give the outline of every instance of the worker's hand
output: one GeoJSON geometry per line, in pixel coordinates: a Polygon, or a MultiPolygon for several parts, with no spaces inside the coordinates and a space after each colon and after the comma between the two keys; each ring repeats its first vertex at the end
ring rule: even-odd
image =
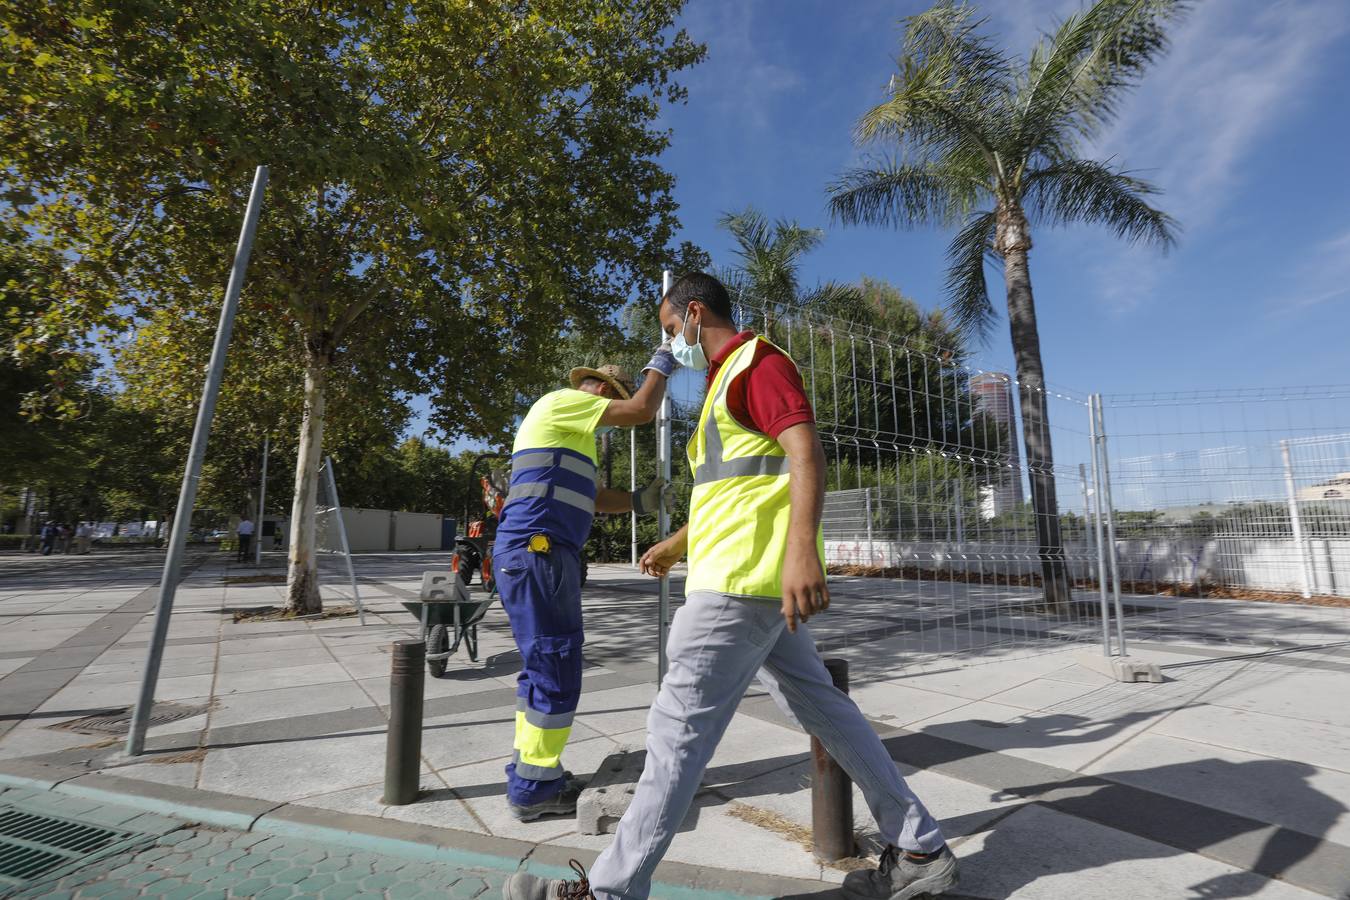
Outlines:
{"type": "Polygon", "coordinates": [[[668,493],[669,485],[664,479],[658,477],[641,490],[632,492],[632,511],[639,515],[646,515],[655,513],[658,509],[662,497],[668,493]]]}
{"type": "Polygon", "coordinates": [[[653,370],[659,372],[667,378],[671,377],[678,365],[668,345],[664,343],[657,348],[651,360],[643,367],[642,371],[653,370]]]}
{"type": "Polygon", "coordinates": [[[685,548],[678,534],[654,545],[645,552],[639,562],[639,569],[642,573],[655,577],[662,577],[668,575],[673,566],[678,563],[684,554],[685,548]]]}
{"type": "Polygon", "coordinates": [[[782,571],[783,598],[782,611],[789,631],[795,633],[798,621],[805,622],[812,616],[828,608],[830,600],[824,572],[816,549],[813,545],[808,552],[796,552],[790,547],[786,555],[782,571]]]}

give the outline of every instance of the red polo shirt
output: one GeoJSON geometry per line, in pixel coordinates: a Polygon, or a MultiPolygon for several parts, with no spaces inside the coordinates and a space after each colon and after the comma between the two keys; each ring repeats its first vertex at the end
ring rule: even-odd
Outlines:
{"type": "MultiPolygon", "coordinates": [[[[814,414],[801,377],[795,365],[782,351],[766,342],[759,342],[754,351],[755,355],[748,368],[738,374],[728,387],[726,398],[729,410],[733,416],[743,427],[760,432],[776,440],[781,433],[791,426],[814,421],[814,414]]],[[[729,355],[740,346],[756,337],[753,331],[743,331],[727,342],[709,362],[707,381],[708,388],[729,355]]]]}

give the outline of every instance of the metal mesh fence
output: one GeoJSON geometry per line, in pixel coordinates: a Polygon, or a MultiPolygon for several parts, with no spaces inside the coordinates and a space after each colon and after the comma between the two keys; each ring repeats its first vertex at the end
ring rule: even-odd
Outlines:
{"type": "MultiPolygon", "coordinates": [[[[737,321],[767,337],[794,358],[812,402],[829,465],[823,528],[835,610],[811,624],[823,650],[869,649],[868,658],[885,658],[889,670],[950,664],[954,657],[971,664],[1101,640],[1097,549],[1087,515],[1093,491],[1087,396],[1059,390],[1029,391],[1006,374],[979,370],[955,350],[933,344],[921,334],[903,338],[799,306],[740,304],[737,321]],[[1047,424],[1033,429],[1030,454],[1021,421],[1030,405],[1047,424]]],[[[674,525],[683,523],[692,482],[681,450],[696,426],[704,391],[704,373],[679,372],[671,383],[676,494],[674,525]]]]}
{"type": "Polygon", "coordinates": [[[1111,460],[1117,552],[1123,593],[1135,595],[1126,618],[1127,632],[1136,639],[1227,645],[1237,648],[1299,647],[1350,639],[1350,386],[1115,396],[1103,399],[1111,460]]]}

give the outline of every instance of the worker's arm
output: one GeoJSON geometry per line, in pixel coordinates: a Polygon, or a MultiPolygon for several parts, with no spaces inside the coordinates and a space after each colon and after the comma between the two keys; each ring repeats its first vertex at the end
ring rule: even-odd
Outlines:
{"type": "Polygon", "coordinates": [[[686,524],[673,535],[649,548],[640,559],[639,568],[641,572],[656,577],[666,576],[672,567],[682,559],[687,551],[688,535],[688,525],[686,524]]]}
{"type": "Polygon", "coordinates": [[[632,496],[630,492],[606,488],[600,488],[597,493],[596,502],[596,513],[625,513],[632,511],[632,496]]]}
{"type": "Polygon", "coordinates": [[[818,552],[817,538],[824,502],[826,459],[814,423],[801,423],[787,428],[776,438],[789,459],[790,513],[786,551],[782,572],[783,594],[782,611],[790,631],[795,631],[797,620],[803,621],[830,606],[823,564],[818,552]]]}
{"type": "Polygon", "coordinates": [[[655,417],[665,393],[666,383],[676,367],[675,360],[667,347],[663,344],[656,352],[652,359],[642,371],[647,374],[642,385],[631,399],[612,399],[599,421],[599,425],[634,426],[650,423],[655,417]]]}
{"type": "Polygon", "coordinates": [[[656,512],[666,485],[665,479],[657,478],[640,490],[632,492],[603,488],[597,490],[596,511],[600,513],[618,513],[635,512],[639,515],[647,515],[656,512]]]}

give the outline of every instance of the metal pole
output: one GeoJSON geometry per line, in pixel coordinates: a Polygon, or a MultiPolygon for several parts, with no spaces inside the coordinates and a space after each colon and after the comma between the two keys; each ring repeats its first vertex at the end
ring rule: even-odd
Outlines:
{"type": "MultiPolygon", "coordinates": [[[[658,476],[669,483],[671,477],[671,411],[670,386],[668,382],[661,404],[657,425],[658,476]]],[[[668,670],[667,647],[670,622],[670,588],[669,575],[659,578],[658,611],[659,622],[658,645],[658,687],[668,670]]],[[[664,492],[661,493],[658,508],[658,540],[665,540],[669,535],[670,528],[669,515],[664,492]]],[[[669,293],[674,279],[670,270],[664,270],[662,281],[662,297],[669,293]]],[[[663,343],[666,337],[663,330],[659,336],[663,343]]]]}
{"type": "Polygon", "coordinates": [[[413,802],[418,795],[423,715],[426,643],[422,640],[407,639],[394,642],[392,646],[389,721],[387,735],[383,802],[388,805],[405,805],[413,802]]]}
{"type": "Polygon", "coordinates": [[[1079,473],[1084,505],[1084,525],[1085,539],[1089,553],[1093,548],[1092,522],[1093,518],[1090,502],[1090,496],[1095,492],[1090,488],[1087,478],[1085,463],[1079,463],[1079,473]]]}
{"type": "Polygon", "coordinates": [[[1101,395],[1096,394],[1098,434],[1101,448],[1102,502],[1105,509],[1109,552],[1107,556],[1110,564],[1120,657],[1128,656],[1123,620],[1123,611],[1121,599],[1121,579],[1119,567],[1109,464],[1109,454],[1107,434],[1104,419],[1104,407],[1101,395]]]}
{"type": "MultiPolygon", "coordinates": [[[[637,451],[637,440],[636,429],[630,429],[630,490],[636,493],[637,487],[636,459],[637,451]]],[[[633,511],[630,515],[631,545],[631,563],[635,568],[638,563],[638,518],[637,513],[633,511]]]]}
{"type": "Polygon", "coordinates": [[[366,624],[364,607],[360,596],[353,565],[339,497],[336,488],[333,465],[330,457],[325,457],[326,468],[330,494],[332,498],[334,513],[336,517],[341,544],[349,575],[350,583],[361,626],[366,624]]]}
{"type": "Polygon", "coordinates": [[[1111,657],[1111,647],[1107,593],[1107,566],[1105,556],[1105,542],[1103,537],[1102,496],[1100,485],[1099,445],[1096,408],[1096,394],[1089,396],[1089,406],[1091,449],[1091,467],[1092,471],[1095,530],[1099,586],[1100,610],[1102,633],[1102,654],[1106,657],[1111,657]]]}
{"type": "Polygon", "coordinates": [[[864,488],[864,494],[866,525],[867,555],[867,565],[872,565],[873,553],[873,527],[870,488],[864,488]]]}
{"type": "MultiPolygon", "coordinates": [[[[813,767],[811,798],[812,814],[813,850],[817,859],[829,862],[856,855],[853,831],[852,785],[848,775],[830,755],[818,738],[813,735],[810,742],[813,767]]],[[[836,688],[848,693],[848,661],[843,659],[825,659],[824,663],[836,688]]]]}
{"type": "Polygon", "coordinates": [[[239,298],[256,230],[264,189],[268,179],[268,167],[259,165],[256,171],[225,295],[172,526],[156,607],[154,625],[138,699],[132,717],[126,748],[128,756],[136,756],[142,753],[178,581],[199,480],[239,298]]]}
{"type": "Polygon", "coordinates": [[[1288,440],[1281,440],[1281,449],[1284,468],[1284,477],[1295,549],[1299,557],[1303,584],[1302,597],[1311,598],[1313,587],[1309,563],[1309,556],[1297,502],[1297,495],[1290,450],[1288,440]]]}
{"type": "Polygon", "coordinates": [[[270,448],[270,434],[265,439],[264,444],[258,508],[258,519],[255,529],[255,565],[261,566],[262,540],[265,523],[265,507],[267,474],[270,448]]]}
{"type": "MultiPolygon", "coordinates": [[[[665,678],[669,662],[666,657],[666,643],[670,640],[671,620],[671,575],[663,575],[657,588],[656,613],[661,622],[657,631],[656,662],[656,680],[657,688],[665,678]]],[[[656,453],[657,475],[670,483],[671,477],[671,385],[667,382],[666,393],[661,399],[661,412],[656,421],[656,453]]],[[[656,510],[656,539],[663,541],[671,534],[671,523],[670,510],[666,509],[666,491],[661,491],[660,502],[656,510]]],[[[661,274],[661,298],[669,293],[675,280],[669,268],[661,274]]],[[[659,336],[660,341],[666,341],[666,332],[660,331],[659,336]]]]}

